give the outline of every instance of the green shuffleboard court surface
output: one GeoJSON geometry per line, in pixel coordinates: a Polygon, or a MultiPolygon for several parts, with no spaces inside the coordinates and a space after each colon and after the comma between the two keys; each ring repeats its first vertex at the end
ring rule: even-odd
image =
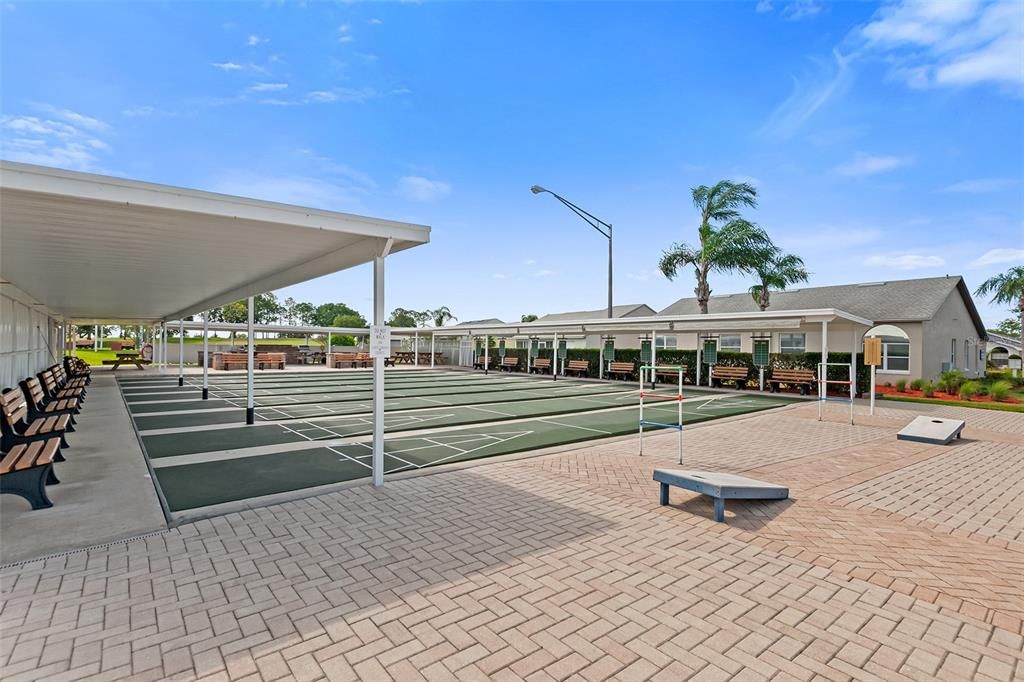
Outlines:
{"type": "MultiPolygon", "coordinates": [[[[197,400],[197,377],[189,374],[185,387],[177,387],[177,376],[159,375],[118,379],[160,487],[172,513],[368,477],[372,467],[372,398],[369,371],[260,374],[256,382],[256,425],[244,425],[245,377],[237,375],[210,377],[211,400],[197,400]]],[[[385,397],[385,473],[388,474],[638,432],[639,396],[637,383],[583,381],[532,376],[429,369],[387,371],[385,397]]],[[[757,393],[718,393],[683,387],[683,425],[790,405],[792,399],[757,393]]],[[[677,424],[678,403],[666,401],[645,405],[645,419],[677,424]]]]}

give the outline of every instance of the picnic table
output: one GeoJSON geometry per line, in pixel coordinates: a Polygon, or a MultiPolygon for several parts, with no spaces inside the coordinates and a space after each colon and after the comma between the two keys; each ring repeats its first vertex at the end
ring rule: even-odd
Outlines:
{"type": "MultiPolygon", "coordinates": [[[[416,362],[417,353],[413,351],[396,351],[394,354],[396,364],[412,364],[416,362]]],[[[429,364],[431,360],[431,352],[427,351],[418,352],[419,364],[429,364]]],[[[435,361],[443,361],[445,356],[441,352],[435,351],[433,355],[435,361]]]]}
{"type": "Polygon", "coordinates": [[[326,361],[326,354],[324,351],[309,349],[300,349],[298,352],[299,360],[301,364],[319,364],[326,361]]]}
{"type": "Polygon", "coordinates": [[[103,360],[102,364],[107,365],[111,365],[111,371],[115,371],[123,364],[134,364],[140,370],[145,370],[144,365],[149,362],[142,358],[142,353],[138,351],[132,351],[128,352],[116,352],[116,360],[103,360]]]}

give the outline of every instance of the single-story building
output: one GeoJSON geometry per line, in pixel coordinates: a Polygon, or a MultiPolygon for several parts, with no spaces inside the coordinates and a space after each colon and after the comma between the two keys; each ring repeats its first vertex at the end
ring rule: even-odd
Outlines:
{"type": "MultiPolygon", "coordinates": [[[[597,310],[576,311],[547,314],[538,318],[538,322],[552,322],[603,318],[607,318],[607,307],[597,310]]],[[[656,310],[645,304],[625,304],[612,306],[612,317],[616,319],[635,317],[647,317],[656,315],[656,310]]],[[[567,335],[566,347],[571,348],[598,348],[602,346],[601,335],[597,334],[578,335],[567,335]]],[[[641,339],[646,338],[642,335],[634,336],[629,336],[618,334],[616,338],[616,346],[622,348],[639,348],[641,339]]],[[[529,338],[518,338],[516,342],[517,347],[529,347],[529,338]]],[[[541,340],[540,347],[548,347],[549,341],[541,340]]]]}
{"type": "Polygon", "coordinates": [[[1019,337],[1014,337],[990,331],[989,330],[986,348],[988,360],[995,366],[999,368],[1007,368],[1009,365],[1009,359],[1011,355],[1022,356],[1021,341],[1019,337]]]}
{"type": "MultiPolygon", "coordinates": [[[[986,342],[988,335],[962,276],[937,277],[794,289],[771,293],[769,311],[837,308],[873,321],[876,325],[864,336],[881,336],[883,341],[883,361],[877,372],[880,381],[921,378],[934,379],[945,369],[958,368],[971,377],[983,375],[986,367],[986,342]]],[[[752,352],[752,337],[770,338],[770,353],[821,352],[821,333],[814,331],[784,332],[751,330],[747,332],[716,333],[719,350],[726,351],[752,352]]],[[[757,311],[759,306],[748,292],[710,297],[709,308],[710,313],[747,313],[757,311]]],[[[658,315],[687,315],[700,313],[696,298],[682,298],[661,311],[658,315]]],[[[682,333],[670,341],[669,347],[696,348],[698,333],[682,333]]],[[[851,340],[840,335],[828,340],[831,351],[850,352],[851,340]]]]}

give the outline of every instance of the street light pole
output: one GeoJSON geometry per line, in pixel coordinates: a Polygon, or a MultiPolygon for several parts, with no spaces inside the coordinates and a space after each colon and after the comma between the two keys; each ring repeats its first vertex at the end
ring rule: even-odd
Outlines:
{"type": "Polygon", "coordinates": [[[530,190],[535,194],[546,193],[550,194],[575,213],[608,240],[608,281],[607,304],[607,318],[613,318],[613,230],[612,225],[601,220],[561,196],[542,187],[535,185],[530,190]]]}

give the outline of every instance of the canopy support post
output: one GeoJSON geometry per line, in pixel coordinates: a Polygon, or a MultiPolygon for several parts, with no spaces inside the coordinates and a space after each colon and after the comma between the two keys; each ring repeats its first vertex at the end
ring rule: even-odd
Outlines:
{"type": "MultiPolygon", "coordinates": [[[[384,484],[384,369],[385,357],[373,357],[373,436],[372,473],[373,485],[378,487],[384,484]]],[[[374,325],[379,327],[385,324],[384,310],[385,306],[385,258],[390,250],[392,242],[389,238],[380,255],[375,255],[373,269],[373,317],[374,325]]]]}
{"type": "Polygon", "coordinates": [[[430,351],[431,355],[430,364],[431,369],[433,369],[435,365],[435,334],[431,333],[431,342],[430,351]]]}
{"type": "Polygon", "coordinates": [[[489,342],[490,336],[485,334],[484,339],[484,374],[487,375],[489,371],[489,342]]]}
{"type": "Polygon", "coordinates": [[[202,392],[202,400],[208,400],[208,369],[210,361],[208,343],[208,333],[209,311],[204,311],[203,316],[203,369],[202,392]]]}
{"type": "Polygon", "coordinates": [[[558,369],[558,334],[556,331],[553,336],[552,357],[552,363],[551,367],[552,371],[553,381],[557,381],[558,369]]]}
{"type": "Polygon", "coordinates": [[[250,425],[254,424],[254,324],[254,296],[249,296],[247,303],[247,395],[246,424],[250,425]]]}
{"type": "Polygon", "coordinates": [[[179,321],[179,352],[178,383],[179,387],[182,387],[184,383],[183,378],[183,366],[184,344],[184,325],[183,321],[179,321]]]}
{"type": "Polygon", "coordinates": [[[419,366],[419,342],[418,331],[414,331],[414,366],[419,366]]]}

